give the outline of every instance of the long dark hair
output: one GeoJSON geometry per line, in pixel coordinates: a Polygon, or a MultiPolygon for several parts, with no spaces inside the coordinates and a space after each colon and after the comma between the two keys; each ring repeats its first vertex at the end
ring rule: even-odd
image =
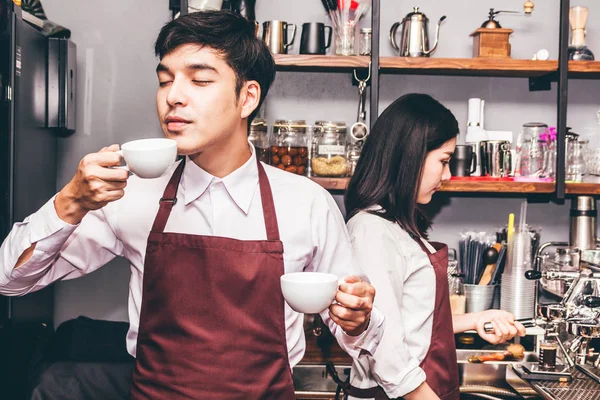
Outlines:
{"type": "Polygon", "coordinates": [[[428,152],[439,148],[458,134],[459,130],[458,123],[452,112],[430,96],[425,94],[407,94],[394,101],[379,117],[366,140],[354,174],[350,181],[345,198],[345,207],[349,218],[365,208],[379,205],[383,210],[372,212],[388,220],[395,222],[412,235],[426,237],[426,232],[430,226],[430,221],[418,207],[417,198],[423,168],[428,152]]]}

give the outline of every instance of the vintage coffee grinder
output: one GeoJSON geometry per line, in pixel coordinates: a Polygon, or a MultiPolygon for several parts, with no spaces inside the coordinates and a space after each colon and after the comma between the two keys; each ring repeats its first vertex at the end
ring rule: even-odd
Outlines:
{"type": "Polygon", "coordinates": [[[594,60],[594,54],[589,50],[585,44],[585,40],[586,32],[585,27],[588,15],[588,8],[581,6],[574,6],[570,8],[569,19],[572,32],[571,38],[571,42],[568,48],[568,58],[571,60],[594,60]]]}
{"type": "MultiPolygon", "coordinates": [[[[495,10],[494,8],[490,8],[488,19],[482,23],[480,27],[471,34],[473,38],[473,57],[487,57],[506,58],[510,57],[511,51],[511,46],[509,42],[509,36],[513,33],[512,29],[503,28],[495,18],[498,14],[522,14],[521,12],[515,11],[495,10]]],[[[534,7],[534,2],[528,1],[523,4],[524,10],[523,15],[531,15],[534,7]]]]}

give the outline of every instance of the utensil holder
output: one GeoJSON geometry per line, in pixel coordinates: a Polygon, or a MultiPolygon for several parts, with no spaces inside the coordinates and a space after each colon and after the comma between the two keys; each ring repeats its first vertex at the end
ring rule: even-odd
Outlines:
{"type": "Polygon", "coordinates": [[[463,290],[466,297],[466,307],[465,312],[467,313],[483,311],[493,308],[494,297],[498,285],[483,285],[463,284],[463,290]]]}

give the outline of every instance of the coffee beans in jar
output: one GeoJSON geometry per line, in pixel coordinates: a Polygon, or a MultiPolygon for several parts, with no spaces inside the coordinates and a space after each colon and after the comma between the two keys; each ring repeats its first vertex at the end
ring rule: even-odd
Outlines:
{"type": "Polygon", "coordinates": [[[349,170],[348,163],[346,157],[346,126],[344,122],[322,121],[317,121],[315,124],[316,141],[313,145],[313,149],[311,165],[313,175],[327,177],[343,177],[347,175],[349,170]]]}
{"type": "Polygon", "coordinates": [[[268,127],[265,119],[255,118],[251,124],[248,139],[254,146],[258,160],[269,164],[270,154],[268,131],[268,127]]]}
{"type": "Polygon", "coordinates": [[[296,121],[276,120],[273,127],[273,138],[271,147],[270,164],[285,171],[300,175],[305,175],[308,164],[308,149],[306,133],[306,122],[302,120],[296,121]]]}

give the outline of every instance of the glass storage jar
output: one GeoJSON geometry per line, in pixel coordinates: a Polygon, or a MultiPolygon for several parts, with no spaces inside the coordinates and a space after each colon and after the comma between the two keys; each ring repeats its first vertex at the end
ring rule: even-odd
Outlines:
{"type": "Polygon", "coordinates": [[[322,121],[315,122],[316,140],[316,145],[311,160],[312,173],[314,176],[329,177],[343,177],[347,175],[348,171],[348,164],[346,156],[346,126],[344,122],[322,121]]]}
{"type": "Polygon", "coordinates": [[[258,160],[265,163],[269,163],[270,157],[270,150],[268,132],[268,126],[265,120],[259,118],[255,118],[251,124],[248,139],[254,146],[258,160]]]}
{"type": "Polygon", "coordinates": [[[372,33],[372,29],[370,28],[362,28],[360,31],[360,37],[359,44],[360,42],[359,50],[359,54],[368,56],[371,55],[371,47],[372,33]]]}
{"type": "Polygon", "coordinates": [[[348,176],[353,176],[356,169],[357,164],[361,154],[362,148],[365,140],[358,140],[347,145],[347,149],[348,171],[348,176]]]}
{"type": "Polygon", "coordinates": [[[300,175],[305,175],[308,164],[308,139],[306,134],[307,126],[305,120],[276,120],[273,126],[273,135],[271,143],[271,152],[270,157],[271,165],[286,171],[300,175]]]}
{"type": "MultiPolygon", "coordinates": [[[[531,169],[524,171],[521,170],[522,166],[527,168],[529,161],[529,154],[526,154],[531,150],[532,144],[534,148],[541,134],[548,131],[548,125],[544,123],[534,122],[522,124],[522,130],[517,137],[515,149],[516,159],[514,164],[515,166],[515,176],[532,176],[530,173],[531,169]]],[[[534,165],[533,170],[536,170],[534,165]]]]}

